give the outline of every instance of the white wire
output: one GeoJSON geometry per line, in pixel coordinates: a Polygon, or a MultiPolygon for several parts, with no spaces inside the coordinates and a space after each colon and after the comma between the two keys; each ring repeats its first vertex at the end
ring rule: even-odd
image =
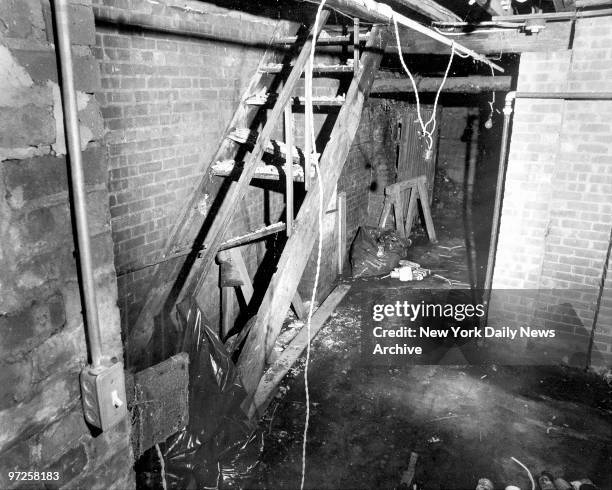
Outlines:
{"type": "Polygon", "coordinates": [[[156,451],[160,462],[161,472],[160,470],[161,475],[162,485],[163,490],[167,490],[167,487],[165,471],[165,464],[162,452],[161,451],[159,444],[156,443],[155,445],[156,451]]]}
{"type": "MultiPolygon", "coordinates": [[[[308,368],[310,360],[310,354],[311,346],[310,342],[311,336],[311,323],[319,278],[322,252],[322,244],[323,208],[324,204],[322,179],[316,155],[316,142],[313,115],[312,92],[312,83],[310,83],[310,94],[304,94],[309,103],[305,109],[310,112],[309,116],[310,126],[305,134],[306,138],[310,137],[313,155],[315,155],[313,164],[317,177],[319,193],[318,236],[318,248],[316,272],[313,287],[307,320],[307,336],[306,357],[304,373],[304,380],[306,404],[306,411],[302,447],[302,472],[301,477],[300,490],[304,490],[306,466],[306,452],[310,413],[310,398],[308,380],[308,368]]],[[[326,0],[321,0],[316,14],[313,32],[313,40],[310,55],[309,71],[305,75],[312,80],[312,72],[314,64],[314,58],[318,26],[322,10],[326,0]]],[[[306,155],[306,158],[310,159],[311,155],[306,155]]]]}
{"type": "MultiPolygon", "coordinates": [[[[418,121],[421,127],[422,133],[426,139],[428,150],[431,150],[433,146],[433,136],[436,126],[436,111],[439,98],[442,89],[447,79],[452,63],[456,51],[454,41],[451,45],[451,55],[442,82],[437,91],[432,114],[429,120],[425,124],[421,114],[420,99],[416,83],[413,76],[407,66],[403,57],[397,20],[394,14],[392,18],[394,25],[398,55],[401,65],[408,76],[410,80],[415,94],[417,115],[418,121]]],[[[467,54],[456,53],[461,57],[468,57],[467,54]]]]}
{"type": "Polygon", "coordinates": [[[527,473],[531,482],[532,486],[532,490],[535,490],[536,486],[535,487],[535,482],[531,473],[529,469],[522,463],[517,459],[513,457],[511,457],[511,459],[521,466],[527,473]]]}

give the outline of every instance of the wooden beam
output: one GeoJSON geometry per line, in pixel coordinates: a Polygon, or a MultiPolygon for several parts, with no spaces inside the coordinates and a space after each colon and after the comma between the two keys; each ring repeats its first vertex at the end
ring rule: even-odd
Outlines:
{"type": "Polygon", "coordinates": [[[448,9],[431,0],[395,0],[394,3],[410,9],[435,21],[462,21],[461,17],[448,9]]]}
{"type": "MultiPolygon", "coordinates": [[[[204,166],[199,180],[195,185],[192,193],[174,221],[174,225],[156,262],[155,267],[148,282],[148,289],[143,295],[144,300],[136,321],[130,329],[126,343],[126,366],[131,367],[147,361],[145,347],[153,331],[153,319],[161,310],[185,262],[186,253],[176,256],[176,260],[164,260],[174,255],[177,249],[191,248],[194,231],[201,229],[205,217],[199,212],[199,203],[203,196],[210,191],[211,177],[208,171],[211,163],[224,159],[235,143],[224,137],[213,158],[204,166]]],[[[245,126],[250,108],[243,100],[234,114],[226,129],[226,135],[232,128],[245,126]]],[[[257,70],[245,92],[248,95],[259,92],[265,85],[261,72],[257,70]]],[[[273,49],[268,49],[261,60],[260,67],[276,60],[278,56],[273,49]]],[[[287,35],[291,24],[280,22],[274,35],[275,38],[287,35]]]]}
{"type": "Polygon", "coordinates": [[[511,9],[505,10],[502,6],[500,0],[475,0],[475,4],[476,3],[483,8],[486,12],[492,16],[509,16],[513,13],[511,9]]]}
{"type": "MultiPolygon", "coordinates": [[[[269,352],[273,347],[287,312],[291,300],[296,290],[316,239],[318,226],[319,198],[319,186],[314,184],[305,198],[296,218],[294,232],[285,245],[270,286],[265,293],[264,300],[265,308],[260,308],[257,315],[238,362],[238,369],[245,388],[249,394],[254,394],[263,372],[265,360],[269,352]]],[[[322,154],[320,164],[323,193],[322,198],[324,208],[328,204],[337,183],[358,127],[364,103],[383,57],[384,48],[389,38],[388,29],[375,25],[361,58],[360,70],[353,79],[346,95],[346,102],[340,110],[329,140],[322,154]]]]}
{"type": "MultiPolygon", "coordinates": [[[[250,181],[257,170],[257,166],[263,155],[266,147],[300,78],[305,65],[309,58],[313,39],[318,33],[313,31],[304,44],[299,55],[296,59],[292,70],[285,82],[274,107],[270,112],[268,119],[259,135],[257,143],[252,150],[235,185],[231,186],[220,207],[216,214],[214,223],[207,241],[207,247],[199,264],[194,264],[177,301],[193,293],[197,294],[203,285],[208,271],[213,262],[240,201],[244,198],[249,187],[250,181]]],[[[329,15],[329,11],[325,10],[321,13],[319,25],[317,27],[319,31],[325,24],[329,15]]]]}
{"type": "MultiPolygon", "coordinates": [[[[454,37],[465,46],[482,54],[498,56],[507,53],[542,52],[564,50],[568,47],[571,29],[571,22],[549,22],[543,30],[536,34],[528,34],[519,32],[518,28],[491,32],[474,32],[454,37]]],[[[402,31],[400,36],[402,51],[406,54],[428,54],[447,55],[449,51],[447,47],[419,33],[409,33],[402,31]]],[[[398,52],[395,43],[390,43],[387,48],[388,52],[398,52]]]]}
{"type": "Polygon", "coordinates": [[[273,397],[281,381],[305,349],[309,341],[313,339],[348,292],[351,286],[347,284],[341,284],[334,289],[312,316],[309,337],[307,325],[303,326],[299,332],[283,351],[278,358],[265,374],[258,385],[254,396],[252,405],[248,411],[249,419],[255,415],[262,416],[273,397]]]}
{"type": "MultiPolygon", "coordinates": [[[[510,91],[512,80],[510,76],[469,76],[467,77],[453,77],[446,80],[442,88],[442,92],[449,93],[477,93],[495,91],[510,91]]],[[[371,91],[372,94],[413,92],[413,88],[412,84],[408,78],[381,78],[375,80],[371,91]]],[[[442,82],[442,78],[434,77],[416,78],[417,89],[420,93],[427,92],[437,92],[442,82]]]]}
{"type": "MultiPolygon", "coordinates": [[[[449,49],[452,45],[458,53],[466,55],[489,66],[497,71],[504,72],[503,68],[489,60],[484,56],[464,46],[456,40],[448,38],[444,35],[394,11],[389,5],[380,3],[373,0],[327,0],[326,5],[339,10],[353,17],[370,18],[376,22],[393,25],[394,18],[399,26],[410,29],[409,33],[412,35],[416,32],[426,36],[442,44],[447,46],[447,54],[449,49]]],[[[305,0],[310,2],[319,3],[317,0],[305,0]]]]}

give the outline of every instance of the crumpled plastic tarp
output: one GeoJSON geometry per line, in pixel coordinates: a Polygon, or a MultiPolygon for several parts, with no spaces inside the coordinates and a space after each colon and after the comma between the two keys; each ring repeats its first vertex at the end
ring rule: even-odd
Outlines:
{"type": "Polygon", "coordinates": [[[399,237],[395,232],[372,227],[363,226],[360,227],[352,244],[350,252],[350,260],[353,278],[364,277],[379,275],[390,272],[398,265],[399,261],[405,257],[412,241],[399,237]]]}
{"type": "Polygon", "coordinates": [[[178,315],[180,329],[184,334],[182,350],[190,356],[189,425],[160,445],[165,464],[165,479],[169,489],[229,488],[256,464],[260,449],[260,442],[241,407],[247,396],[230,355],[214,330],[209,326],[195,300],[191,299],[179,306],[178,315]]]}

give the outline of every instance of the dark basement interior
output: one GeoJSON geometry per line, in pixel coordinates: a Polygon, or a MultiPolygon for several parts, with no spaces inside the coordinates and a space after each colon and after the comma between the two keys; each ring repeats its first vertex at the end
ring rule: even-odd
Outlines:
{"type": "Polygon", "coordinates": [[[571,0],[1,0],[0,13],[0,488],[83,489],[370,489],[583,490],[612,488],[612,139],[612,0],[571,0]]]}

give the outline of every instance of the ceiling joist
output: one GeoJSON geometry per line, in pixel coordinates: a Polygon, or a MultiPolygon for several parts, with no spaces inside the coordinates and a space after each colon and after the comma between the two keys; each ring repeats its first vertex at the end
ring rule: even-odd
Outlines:
{"type": "MultiPolygon", "coordinates": [[[[401,26],[405,27],[411,30],[411,34],[417,32],[422,34],[443,45],[447,46],[446,53],[449,47],[454,47],[455,51],[461,55],[466,55],[491,67],[491,68],[500,72],[504,72],[503,68],[487,59],[486,57],[472,50],[434,30],[427,27],[401,14],[397,13],[388,5],[377,2],[373,0],[326,0],[325,5],[349,15],[376,22],[387,24],[393,24],[393,18],[401,26]]],[[[320,1],[314,0],[305,0],[319,5],[320,1]]]]}
{"type": "Polygon", "coordinates": [[[432,0],[395,0],[394,3],[400,6],[405,7],[425,16],[435,21],[462,21],[461,17],[432,0]]]}
{"type": "MultiPolygon", "coordinates": [[[[486,31],[476,31],[455,37],[465,47],[485,55],[493,55],[498,56],[509,53],[536,52],[564,50],[568,48],[571,30],[571,22],[548,22],[546,28],[535,34],[528,34],[515,29],[494,29],[486,31]]],[[[403,52],[407,54],[436,54],[443,55],[448,53],[448,48],[428,37],[417,33],[400,32],[401,47],[403,52]]],[[[387,46],[387,51],[392,52],[398,51],[394,43],[387,46]]]]}
{"type": "MultiPolygon", "coordinates": [[[[442,87],[442,92],[447,93],[476,93],[496,91],[510,91],[512,81],[510,76],[469,76],[467,77],[451,77],[447,78],[442,87]]],[[[371,94],[406,93],[412,93],[414,89],[411,82],[408,78],[403,77],[401,78],[379,78],[374,81],[371,94]]],[[[420,93],[437,92],[443,81],[442,77],[424,77],[415,79],[417,88],[420,93]]]]}

